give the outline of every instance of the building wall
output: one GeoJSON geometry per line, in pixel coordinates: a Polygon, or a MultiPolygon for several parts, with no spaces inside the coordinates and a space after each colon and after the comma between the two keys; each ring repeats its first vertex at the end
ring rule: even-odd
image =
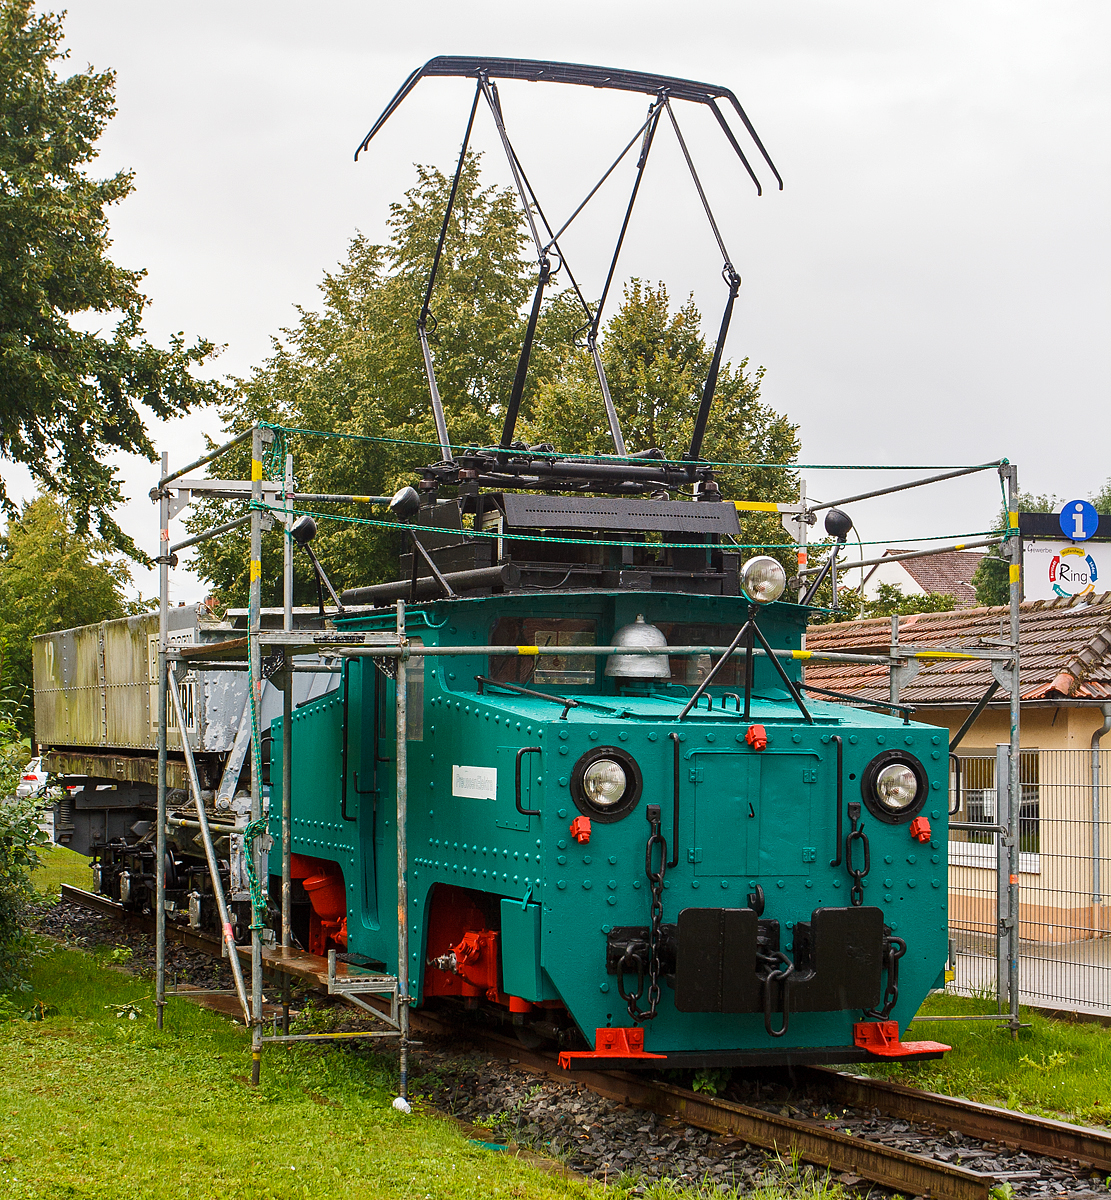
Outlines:
{"type": "MultiPolygon", "coordinates": [[[[1035,782],[1038,805],[1036,853],[1029,844],[1020,855],[1020,936],[1046,944],[1101,936],[1111,930],[1111,907],[1105,901],[1111,888],[1111,733],[1106,737],[1101,755],[1099,879],[1095,870],[1095,831],[1090,749],[1091,736],[1104,719],[1098,707],[1027,708],[1022,714],[1021,741],[1024,752],[1037,751],[1036,759],[1027,758],[1024,769],[1035,782]]],[[[951,862],[949,876],[951,920],[955,927],[989,933],[995,925],[995,877],[992,846],[981,844],[961,857],[982,854],[985,866],[951,862]]],[[[988,710],[961,742],[960,755],[994,755],[996,745],[1009,739],[1009,711],[988,710]]],[[[919,711],[915,718],[950,729],[951,736],[960,726],[968,709],[919,711]]],[[[953,858],[963,843],[950,841],[953,858]]]]}
{"type": "MultiPolygon", "coordinates": [[[[924,589],[914,580],[901,563],[883,563],[873,568],[866,578],[865,589],[865,597],[870,600],[876,599],[880,584],[898,585],[904,596],[925,595],[924,589]]],[[[859,587],[859,574],[855,572],[847,572],[843,577],[846,585],[859,587]]]]}
{"type": "MultiPolygon", "coordinates": [[[[1025,707],[1021,713],[1021,744],[1024,749],[1089,749],[1092,735],[1102,723],[1104,717],[1098,707],[1073,707],[1064,705],[1051,707],[1025,707]]],[[[983,712],[960,745],[960,753],[976,751],[993,752],[997,743],[1009,741],[1010,709],[991,709],[983,712]]],[[[959,728],[970,711],[969,707],[946,709],[920,708],[915,715],[914,720],[948,728],[952,736],[959,728]]],[[[1105,744],[1111,749],[1111,733],[1105,737],[1105,744]]]]}

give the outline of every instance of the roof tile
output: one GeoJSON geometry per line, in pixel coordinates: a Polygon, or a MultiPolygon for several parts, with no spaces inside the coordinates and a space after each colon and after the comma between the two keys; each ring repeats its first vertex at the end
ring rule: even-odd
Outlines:
{"type": "MultiPolygon", "coordinates": [[[[976,603],[975,590],[972,584],[972,575],[986,552],[975,551],[952,551],[936,553],[920,558],[904,560],[898,563],[924,592],[953,595],[958,608],[973,607],[976,603]]],[[[897,555],[908,551],[892,548],[885,550],[885,555],[897,555]]]]}
{"type": "MultiPolygon", "coordinates": [[[[1020,606],[1020,688],[1025,699],[1070,698],[1102,700],[1111,697],[1111,592],[1095,597],[1026,602],[1020,606]]],[[[998,648],[1009,641],[1009,608],[1003,606],[958,609],[950,612],[916,614],[898,619],[900,644],[941,649],[998,648]]],[[[990,663],[984,660],[942,660],[924,663],[916,677],[901,687],[900,698],[908,703],[966,704],[978,701],[992,681],[990,663]]],[[[805,645],[810,650],[887,654],[891,643],[891,618],[881,618],[809,626],[805,645]]],[[[808,685],[860,695],[861,699],[882,700],[888,699],[888,668],[872,664],[829,664],[808,662],[804,676],[808,685]]]]}

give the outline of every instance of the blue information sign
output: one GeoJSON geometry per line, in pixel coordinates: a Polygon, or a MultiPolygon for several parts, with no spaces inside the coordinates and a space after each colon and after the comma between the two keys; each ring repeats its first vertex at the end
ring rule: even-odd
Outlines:
{"type": "Polygon", "coordinates": [[[1064,505],[1059,518],[1062,531],[1066,537],[1073,541],[1086,541],[1096,533],[1099,525],[1099,514],[1090,502],[1082,500],[1071,500],[1064,505]]]}

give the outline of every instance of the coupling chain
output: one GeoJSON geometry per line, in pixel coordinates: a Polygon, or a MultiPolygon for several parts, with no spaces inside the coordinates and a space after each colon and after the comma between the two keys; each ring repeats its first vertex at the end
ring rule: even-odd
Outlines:
{"type": "Polygon", "coordinates": [[[850,894],[851,904],[855,906],[862,906],[864,901],[863,880],[870,870],[870,848],[869,841],[863,830],[863,823],[858,824],[861,812],[861,803],[852,803],[847,806],[851,825],[846,841],[845,861],[847,870],[853,881],[850,894]],[[862,846],[864,861],[862,870],[854,867],[852,850],[855,842],[860,842],[862,846]]]}
{"type": "Polygon", "coordinates": [[[626,951],[619,967],[619,992],[626,1001],[629,1014],[633,1021],[639,1023],[654,1019],[657,1015],[661,991],[660,982],[660,930],[663,913],[663,890],[667,859],[666,841],[661,832],[661,808],[657,805],[648,805],[646,811],[646,817],[650,825],[650,834],[646,844],[645,871],[650,887],[651,901],[647,965],[640,956],[626,951]],[[627,993],[622,984],[627,962],[635,961],[638,977],[638,990],[634,993],[627,993]],[[647,1009],[639,1010],[638,1003],[644,990],[646,971],[648,976],[647,1009]],[[653,861],[657,850],[659,854],[658,869],[653,861]]]}
{"type": "Polygon", "coordinates": [[[890,1014],[898,1000],[899,992],[899,962],[906,952],[907,947],[904,939],[892,935],[889,929],[885,926],[885,936],[883,946],[883,958],[887,979],[882,1008],[875,1010],[866,1010],[864,1015],[870,1019],[887,1020],[890,1014]]]}
{"type": "Polygon", "coordinates": [[[789,1006],[788,999],[789,979],[794,971],[794,963],[782,951],[774,950],[764,953],[758,949],[756,955],[758,966],[758,978],[760,982],[763,998],[764,1021],[766,1032],[773,1037],[782,1037],[787,1033],[789,1021],[789,1006]],[[781,984],[781,1004],[782,1024],[779,1030],[772,1028],[772,990],[775,983],[781,984]]]}

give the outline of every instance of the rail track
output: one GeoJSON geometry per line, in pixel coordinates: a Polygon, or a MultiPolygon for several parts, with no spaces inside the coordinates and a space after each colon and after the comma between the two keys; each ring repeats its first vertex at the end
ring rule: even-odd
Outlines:
{"type": "MultiPolygon", "coordinates": [[[[987,1200],[1001,1177],[832,1129],[824,1121],[785,1116],[721,1098],[708,1096],[630,1072],[577,1071],[570,1075],[558,1066],[556,1054],[531,1049],[501,1034],[467,1029],[467,1041],[528,1071],[579,1084],[596,1094],[719,1135],[740,1139],[747,1143],[907,1193],[942,1200],[987,1200]]],[[[793,1067],[791,1081],[816,1087],[830,1103],[859,1110],[876,1110],[892,1118],[929,1126],[1053,1159],[1076,1162],[1103,1171],[1111,1171],[1111,1134],[819,1067],[793,1067]]],[[[131,913],[106,898],[66,885],[62,889],[62,899],[152,932],[153,917],[131,913]]],[[[219,958],[221,944],[192,930],[167,924],[167,937],[219,958]]],[[[413,1012],[413,1030],[457,1038],[460,1029],[439,1017],[419,1010],[413,1012]]]]}

